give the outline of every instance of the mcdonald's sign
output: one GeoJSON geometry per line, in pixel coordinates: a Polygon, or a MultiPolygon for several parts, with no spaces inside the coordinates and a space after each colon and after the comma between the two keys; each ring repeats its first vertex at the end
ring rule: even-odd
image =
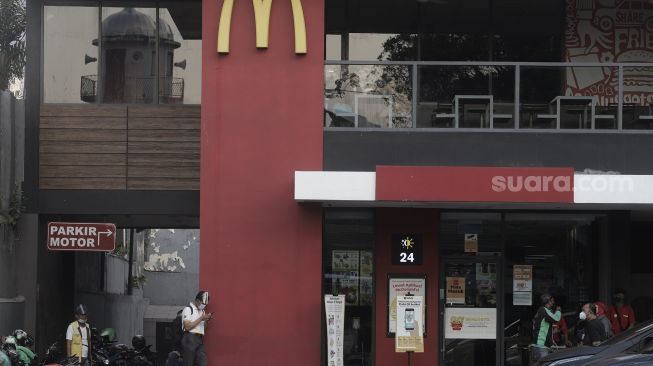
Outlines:
{"type": "MultiPolygon", "coordinates": [[[[252,0],[255,20],[256,38],[256,48],[268,48],[269,40],[269,29],[272,0],[252,0]]],[[[303,10],[301,0],[290,0],[292,8],[295,36],[295,53],[300,54],[307,54],[307,42],[306,29],[303,10]]],[[[220,20],[218,30],[217,53],[229,53],[229,43],[232,13],[234,0],[224,0],[221,11],[220,20]]]]}

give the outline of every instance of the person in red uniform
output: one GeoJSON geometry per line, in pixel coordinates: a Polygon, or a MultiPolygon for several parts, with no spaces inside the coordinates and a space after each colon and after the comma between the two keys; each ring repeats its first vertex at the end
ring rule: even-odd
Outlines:
{"type": "Polygon", "coordinates": [[[633,327],[636,321],[633,309],[625,301],[625,290],[621,289],[617,289],[614,293],[613,298],[613,305],[608,310],[608,316],[611,322],[613,334],[617,335],[624,331],[633,327]]]}
{"type": "Polygon", "coordinates": [[[563,346],[570,347],[572,344],[569,335],[569,329],[564,317],[562,317],[559,321],[553,324],[552,329],[552,338],[554,345],[559,346],[563,346]]]}

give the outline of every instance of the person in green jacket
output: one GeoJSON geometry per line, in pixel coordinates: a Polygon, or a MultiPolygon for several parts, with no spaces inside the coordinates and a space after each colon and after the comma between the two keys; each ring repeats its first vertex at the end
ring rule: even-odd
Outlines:
{"type": "Polygon", "coordinates": [[[533,320],[533,341],[531,348],[532,361],[536,361],[550,353],[550,348],[553,343],[552,338],[552,326],[562,318],[560,307],[556,307],[554,297],[549,294],[542,294],[540,298],[541,304],[533,320]]]}

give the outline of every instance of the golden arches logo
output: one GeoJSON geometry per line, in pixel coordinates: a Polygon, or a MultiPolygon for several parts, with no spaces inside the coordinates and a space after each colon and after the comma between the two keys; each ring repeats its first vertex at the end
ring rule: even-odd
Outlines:
{"type": "MultiPolygon", "coordinates": [[[[268,48],[269,42],[269,29],[272,0],[252,0],[255,20],[256,38],[256,48],[268,48]]],[[[300,54],[307,54],[307,42],[306,29],[303,8],[300,0],[290,0],[292,8],[295,36],[295,53],[300,54]]],[[[224,0],[221,11],[220,20],[218,30],[217,53],[229,53],[229,46],[231,23],[234,0],[224,0]]]]}

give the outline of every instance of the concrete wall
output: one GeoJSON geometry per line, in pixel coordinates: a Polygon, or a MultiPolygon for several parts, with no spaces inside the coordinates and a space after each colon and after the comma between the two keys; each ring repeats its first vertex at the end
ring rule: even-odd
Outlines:
{"type": "Polygon", "coordinates": [[[120,343],[131,344],[131,340],[134,335],[144,333],[143,320],[148,303],[143,297],[139,290],[135,290],[133,296],[97,293],[78,293],[79,301],[87,306],[89,310],[89,321],[92,325],[100,330],[107,327],[111,327],[115,329],[117,333],[117,341],[120,343]]]}
{"type": "MultiPolygon", "coordinates": [[[[33,330],[35,290],[35,269],[36,256],[32,253],[31,260],[29,253],[34,251],[35,242],[30,235],[35,233],[35,220],[22,220],[14,232],[6,225],[0,225],[0,292],[0,334],[6,334],[17,328],[27,328],[33,330]],[[29,292],[30,312],[26,313],[25,309],[26,301],[24,292],[29,292]],[[30,277],[33,281],[28,285],[30,277]]],[[[24,104],[22,100],[17,100],[8,92],[0,90],[0,211],[6,211],[9,207],[13,195],[23,182],[24,162],[24,104]]]]}
{"type": "Polygon", "coordinates": [[[105,292],[112,294],[126,294],[128,279],[128,269],[129,265],[127,260],[113,255],[106,255],[106,283],[105,292]]]}
{"type": "Polygon", "coordinates": [[[588,133],[584,131],[577,133],[568,133],[525,131],[515,132],[497,131],[489,132],[414,130],[370,131],[326,131],[324,133],[324,170],[365,171],[375,171],[376,165],[457,166],[549,167],[572,167],[576,172],[588,169],[619,172],[623,174],[653,174],[653,166],[647,157],[653,155],[653,133],[588,133]]]}
{"type": "Polygon", "coordinates": [[[148,298],[153,305],[177,305],[182,306],[190,302],[195,296],[199,289],[199,254],[200,236],[199,229],[153,229],[146,235],[145,264],[145,274],[147,281],[144,287],[144,297],[148,298]]]}
{"type": "Polygon", "coordinates": [[[36,331],[36,311],[37,289],[37,266],[38,226],[38,215],[34,214],[25,214],[19,223],[18,232],[15,243],[15,262],[20,264],[16,277],[16,285],[17,293],[25,298],[24,307],[24,318],[21,328],[28,332],[29,334],[34,335],[36,331]]]}

